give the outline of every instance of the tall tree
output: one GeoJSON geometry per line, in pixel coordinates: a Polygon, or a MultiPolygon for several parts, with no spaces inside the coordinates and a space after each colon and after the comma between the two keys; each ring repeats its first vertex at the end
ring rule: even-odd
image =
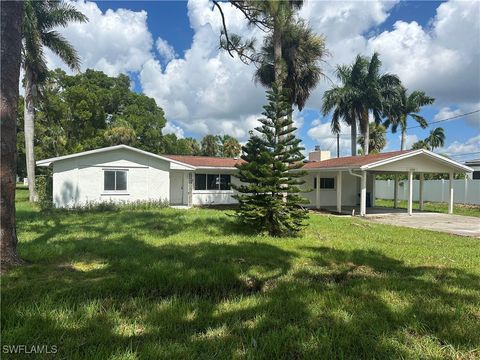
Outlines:
{"type": "MultiPolygon", "coordinates": [[[[291,105],[296,105],[300,111],[304,108],[306,102],[309,97],[311,92],[317,85],[323,74],[319,64],[325,57],[327,53],[323,37],[314,34],[310,27],[307,26],[303,20],[295,20],[285,26],[282,39],[282,55],[285,66],[286,76],[284,80],[284,86],[289,90],[288,95],[291,105]]],[[[275,80],[274,45],[273,36],[267,36],[260,53],[260,63],[255,74],[255,79],[265,87],[270,88],[275,80]]]]}
{"type": "Polygon", "coordinates": [[[219,146],[217,136],[209,134],[209,135],[204,136],[201,142],[201,149],[202,155],[207,156],[211,156],[213,157],[218,156],[219,152],[219,146]]]}
{"type": "MultiPolygon", "coordinates": [[[[381,124],[377,124],[374,122],[370,122],[369,127],[369,153],[378,153],[382,151],[386,144],[386,128],[381,124]]],[[[361,146],[363,150],[364,147],[364,142],[365,140],[363,136],[360,136],[358,142],[361,146]]]]}
{"type": "Polygon", "coordinates": [[[363,109],[359,121],[359,126],[362,134],[365,140],[363,146],[364,155],[368,155],[369,133],[369,113],[372,112],[375,122],[379,123],[384,116],[389,106],[397,94],[396,90],[400,83],[398,76],[386,73],[380,75],[381,63],[378,53],[374,53],[370,59],[366,63],[366,67],[363,76],[357,84],[355,97],[357,101],[363,105],[363,109]]]}
{"type": "Polygon", "coordinates": [[[259,120],[263,125],[255,129],[260,133],[260,136],[252,135],[247,144],[243,148],[244,155],[241,156],[246,162],[239,166],[239,178],[242,184],[234,187],[238,193],[235,197],[240,203],[237,212],[238,220],[259,232],[266,232],[273,236],[280,236],[298,233],[308,213],[299,205],[308,202],[298,194],[303,191],[298,187],[305,182],[300,178],[305,175],[301,170],[304,158],[300,144],[300,140],[295,137],[294,133],[296,129],[290,126],[292,122],[288,116],[291,110],[287,92],[275,83],[271,91],[267,91],[268,104],[264,108],[263,114],[265,118],[259,120]]]}
{"type": "Polygon", "coordinates": [[[439,127],[430,131],[430,133],[428,137],[424,140],[429,146],[432,152],[436,148],[442,147],[444,146],[445,138],[445,133],[443,128],[439,127]]]}
{"type": "Polygon", "coordinates": [[[428,124],[424,117],[418,114],[420,111],[422,106],[429,105],[433,103],[435,99],[426,95],[423,91],[415,91],[408,95],[407,94],[407,89],[401,85],[397,89],[397,95],[393,97],[388,114],[387,119],[384,124],[388,128],[391,124],[392,128],[392,133],[396,133],[398,126],[401,130],[401,150],[405,150],[407,123],[409,117],[413,118],[418,123],[421,128],[427,128],[428,124]]]}
{"type": "Polygon", "coordinates": [[[65,27],[71,22],[84,22],[88,19],[72,5],[58,1],[42,0],[25,0],[24,5],[24,14],[22,30],[23,42],[23,60],[25,96],[24,107],[24,126],[27,174],[29,186],[29,201],[36,201],[35,178],[34,133],[34,123],[35,103],[38,99],[41,86],[47,76],[47,67],[43,51],[44,47],[48,48],[61,58],[71,69],[79,69],[79,58],[74,48],[61,34],[54,29],[58,27],[65,27]]]}
{"type": "Polygon", "coordinates": [[[361,77],[361,73],[364,66],[361,61],[356,61],[353,65],[349,66],[345,65],[338,65],[336,71],[336,76],[340,84],[334,86],[330,89],[324,92],[323,98],[322,111],[324,116],[333,111],[331,123],[331,129],[334,134],[340,134],[341,122],[350,127],[351,135],[351,156],[357,156],[357,134],[358,120],[362,111],[362,104],[354,101],[355,87],[355,81],[361,77]]]}
{"type": "Polygon", "coordinates": [[[0,118],[1,148],[0,179],[1,183],[0,216],[0,272],[6,271],[9,267],[23,263],[17,252],[15,196],[16,178],[16,125],[18,108],[19,88],[18,89],[21,61],[21,27],[23,12],[23,4],[18,1],[4,1],[0,3],[1,13],[0,30],[1,46],[0,61],[1,65],[0,78],[0,118]]]}
{"type": "Polygon", "coordinates": [[[218,137],[220,144],[220,155],[223,157],[231,157],[229,158],[238,157],[240,154],[241,150],[241,146],[237,139],[229,135],[225,135],[221,136],[222,135],[218,136],[218,137]]]}

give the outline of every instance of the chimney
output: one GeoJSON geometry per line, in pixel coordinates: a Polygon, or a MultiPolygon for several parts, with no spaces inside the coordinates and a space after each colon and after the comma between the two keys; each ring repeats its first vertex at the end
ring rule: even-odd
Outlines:
{"type": "Polygon", "coordinates": [[[309,153],[308,160],[311,161],[320,161],[327,160],[331,158],[330,153],[330,151],[323,151],[321,150],[319,145],[315,145],[315,150],[309,153]]]}

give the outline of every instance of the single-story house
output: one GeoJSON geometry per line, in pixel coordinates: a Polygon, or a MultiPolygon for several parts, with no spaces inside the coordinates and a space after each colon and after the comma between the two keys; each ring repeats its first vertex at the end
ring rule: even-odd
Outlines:
{"type": "Polygon", "coordinates": [[[480,159],[473,159],[475,160],[470,160],[465,162],[465,165],[473,169],[473,172],[471,178],[474,180],[480,180],[480,159]]]}
{"type": "MultiPolygon", "coordinates": [[[[173,205],[187,206],[232,204],[236,202],[231,184],[240,183],[235,175],[238,170],[235,166],[244,160],[236,158],[222,158],[198,156],[159,155],[124,145],[119,145],[37,161],[37,166],[53,166],[53,201],[56,207],[71,207],[89,202],[116,201],[135,201],[164,200],[173,205]]],[[[454,173],[464,173],[473,171],[469,167],[426,150],[414,150],[389,152],[364,156],[330,158],[329,152],[317,150],[309,154],[309,160],[303,168],[306,172],[304,189],[310,191],[303,194],[309,201],[308,206],[319,208],[333,207],[338,212],[342,212],[342,206],[353,207],[360,205],[360,214],[365,216],[368,206],[374,206],[374,199],[371,195],[374,191],[375,175],[380,173],[407,174],[411,190],[414,173],[419,173],[422,185],[423,173],[448,173],[453,180],[454,173]]],[[[453,189],[450,185],[450,212],[453,212],[453,189]]],[[[412,213],[412,191],[410,191],[408,213],[412,213]]],[[[420,190],[420,204],[423,205],[422,192],[420,190]]]]}

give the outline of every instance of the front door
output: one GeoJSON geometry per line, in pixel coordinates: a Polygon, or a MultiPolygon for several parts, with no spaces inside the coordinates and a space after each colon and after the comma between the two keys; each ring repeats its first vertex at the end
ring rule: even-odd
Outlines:
{"type": "Polygon", "coordinates": [[[170,203],[173,205],[181,205],[184,203],[183,194],[183,173],[181,172],[171,172],[170,175],[170,203]]]}

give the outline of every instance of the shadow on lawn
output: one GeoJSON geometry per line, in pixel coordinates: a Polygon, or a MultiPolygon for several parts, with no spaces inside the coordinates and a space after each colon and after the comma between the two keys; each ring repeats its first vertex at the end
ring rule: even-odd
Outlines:
{"type": "Polygon", "coordinates": [[[37,343],[58,344],[61,356],[69,358],[108,358],[115,354],[136,353],[143,358],[229,358],[233,357],[276,358],[389,358],[412,357],[410,346],[432,342],[442,347],[449,344],[463,351],[479,347],[480,326],[472,309],[480,300],[480,278],[457,269],[434,267],[415,267],[373,251],[343,251],[325,247],[306,247],[290,252],[256,238],[247,238],[243,241],[218,242],[218,237],[234,234],[237,229],[230,218],[216,216],[186,217],[184,212],[153,213],[147,212],[102,213],[100,222],[97,214],[55,215],[45,220],[39,217],[21,227],[38,235],[33,241],[22,245],[22,252],[31,258],[36,265],[20,269],[5,279],[2,290],[2,332],[4,344],[37,343]],[[192,230],[206,234],[217,242],[168,242],[155,246],[141,240],[142,236],[162,238],[183,233],[188,234],[192,230]],[[297,267],[295,263],[299,256],[311,260],[313,266],[297,267]],[[392,298],[402,299],[397,306],[392,305],[392,298]]]}

